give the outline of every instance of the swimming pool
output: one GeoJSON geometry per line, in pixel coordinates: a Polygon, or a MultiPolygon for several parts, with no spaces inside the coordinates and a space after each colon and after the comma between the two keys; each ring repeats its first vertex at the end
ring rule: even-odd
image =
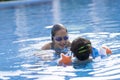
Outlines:
{"type": "Polygon", "coordinates": [[[115,80],[119,80],[120,78],[120,51],[120,15],[120,1],[118,0],[98,0],[100,1],[92,0],[39,0],[23,0],[23,1],[0,3],[0,58],[0,79],[7,80],[58,80],[56,79],[63,80],[82,80],[87,79],[94,80],[110,80],[108,79],[115,80]],[[114,53],[110,56],[104,59],[100,60],[99,59],[95,60],[91,63],[83,67],[82,68],[78,66],[77,70],[71,66],[64,67],[60,66],[56,66],[51,60],[44,57],[42,57],[46,60],[44,60],[35,56],[34,57],[34,53],[38,53],[42,55],[44,54],[42,53],[50,53],[50,51],[42,52],[38,51],[42,45],[46,43],[48,41],[50,41],[50,33],[51,25],[55,24],[56,23],[61,23],[65,25],[67,27],[71,42],[74,38],[75,38],[79,36],[87,38],[91,40],[94,47],[99,47],[102,45],[106,45],[110,47],[113,52],[114,53]]]}

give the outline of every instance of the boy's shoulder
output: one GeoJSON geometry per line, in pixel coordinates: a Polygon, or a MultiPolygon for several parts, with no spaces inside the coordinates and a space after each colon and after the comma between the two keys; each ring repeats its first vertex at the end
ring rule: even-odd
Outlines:
{"type": "Polygon", "coordinates": [[[106,57],[108,54],[112,54],[112,53],[111,49],[106,46],[103,46],[99,48],[92,47],[92,52],[91,56],[94,58],[98,57],[99,55],[102,59],[102,57],[106,57]]]}

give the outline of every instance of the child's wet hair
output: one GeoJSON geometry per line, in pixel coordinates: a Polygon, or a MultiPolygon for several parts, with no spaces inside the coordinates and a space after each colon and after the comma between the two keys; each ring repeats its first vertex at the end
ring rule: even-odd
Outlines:
{"type": "Polygon", "coordinates": [[[71,45],[71,50],[74,54],[75,57],[82,61],[88,59],[90,55],[92,52],[92,48],[90,40],[88,40],[84,38],[79,37],[74,40],[73,41],[71,45]]]}
{"type": "Polygon", "coordinates": [[[56,32],[62,29],[65,29],[67,33],[67,29],[61,24],[57,24],[53,25],[53,27],[51,31],[51,38],[53,42],[53,37],[55,36],[56,32]]]}

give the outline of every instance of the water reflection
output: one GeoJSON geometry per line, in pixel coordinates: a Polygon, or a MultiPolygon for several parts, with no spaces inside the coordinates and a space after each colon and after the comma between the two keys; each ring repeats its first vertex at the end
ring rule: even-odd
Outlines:
{"type": "Polygon", "coordinates": [[[53,5],[52,3],[53,9],[53,16],[54,18],[53,23],[55,24],[56,23],[60,23],[60,19],[61,9],[60,0],[53,0],[53,5]]]}
{"type": "Polygon", "coordinates": [[[26,14],[27,16],[26,11],[23,7],[23,9],[19,8],[18,7],[15,11],[15,15],[16,21],[15,19],[16,24],[16,28],[15,33],[20,39],[24,39],[27,38],[28,34],[29,36],[28,30],[29,32],[29,28],[27,24],[28,22],[26,14]]]}
{"type": "MultiPolygon", "coordinates": [[[[92,26],[93,24],[96,28],[97,26],[97,24],[98,26],[106,16],[107,13],[104,12],[108,10],[105,9],[107,8],[104,1],[98,1],[92,0],[92,3],[88,6],[90,6],[90,10],[89,14],[91,18],[92,26]],[[102,8],[103,7],[105,8],[102,8]],[[101,15],[103,16],[100,16],[101,15]]],[[[100,27],[101,26],[99,26],[99,27],[100,27]]]]}

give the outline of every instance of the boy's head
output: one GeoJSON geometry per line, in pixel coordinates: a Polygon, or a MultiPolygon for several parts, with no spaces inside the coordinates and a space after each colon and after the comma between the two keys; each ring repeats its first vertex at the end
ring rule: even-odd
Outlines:
{"type": "Polygon", "coordinates": [[[74,54],[74,55],[77,59],[82,61],[88,59],[90,54],[92,53],[92,48],[90,40],[88,40],[84,38],[79,37],[74,40],[73,41],[71,45],[71,50],[74,54]]]}

